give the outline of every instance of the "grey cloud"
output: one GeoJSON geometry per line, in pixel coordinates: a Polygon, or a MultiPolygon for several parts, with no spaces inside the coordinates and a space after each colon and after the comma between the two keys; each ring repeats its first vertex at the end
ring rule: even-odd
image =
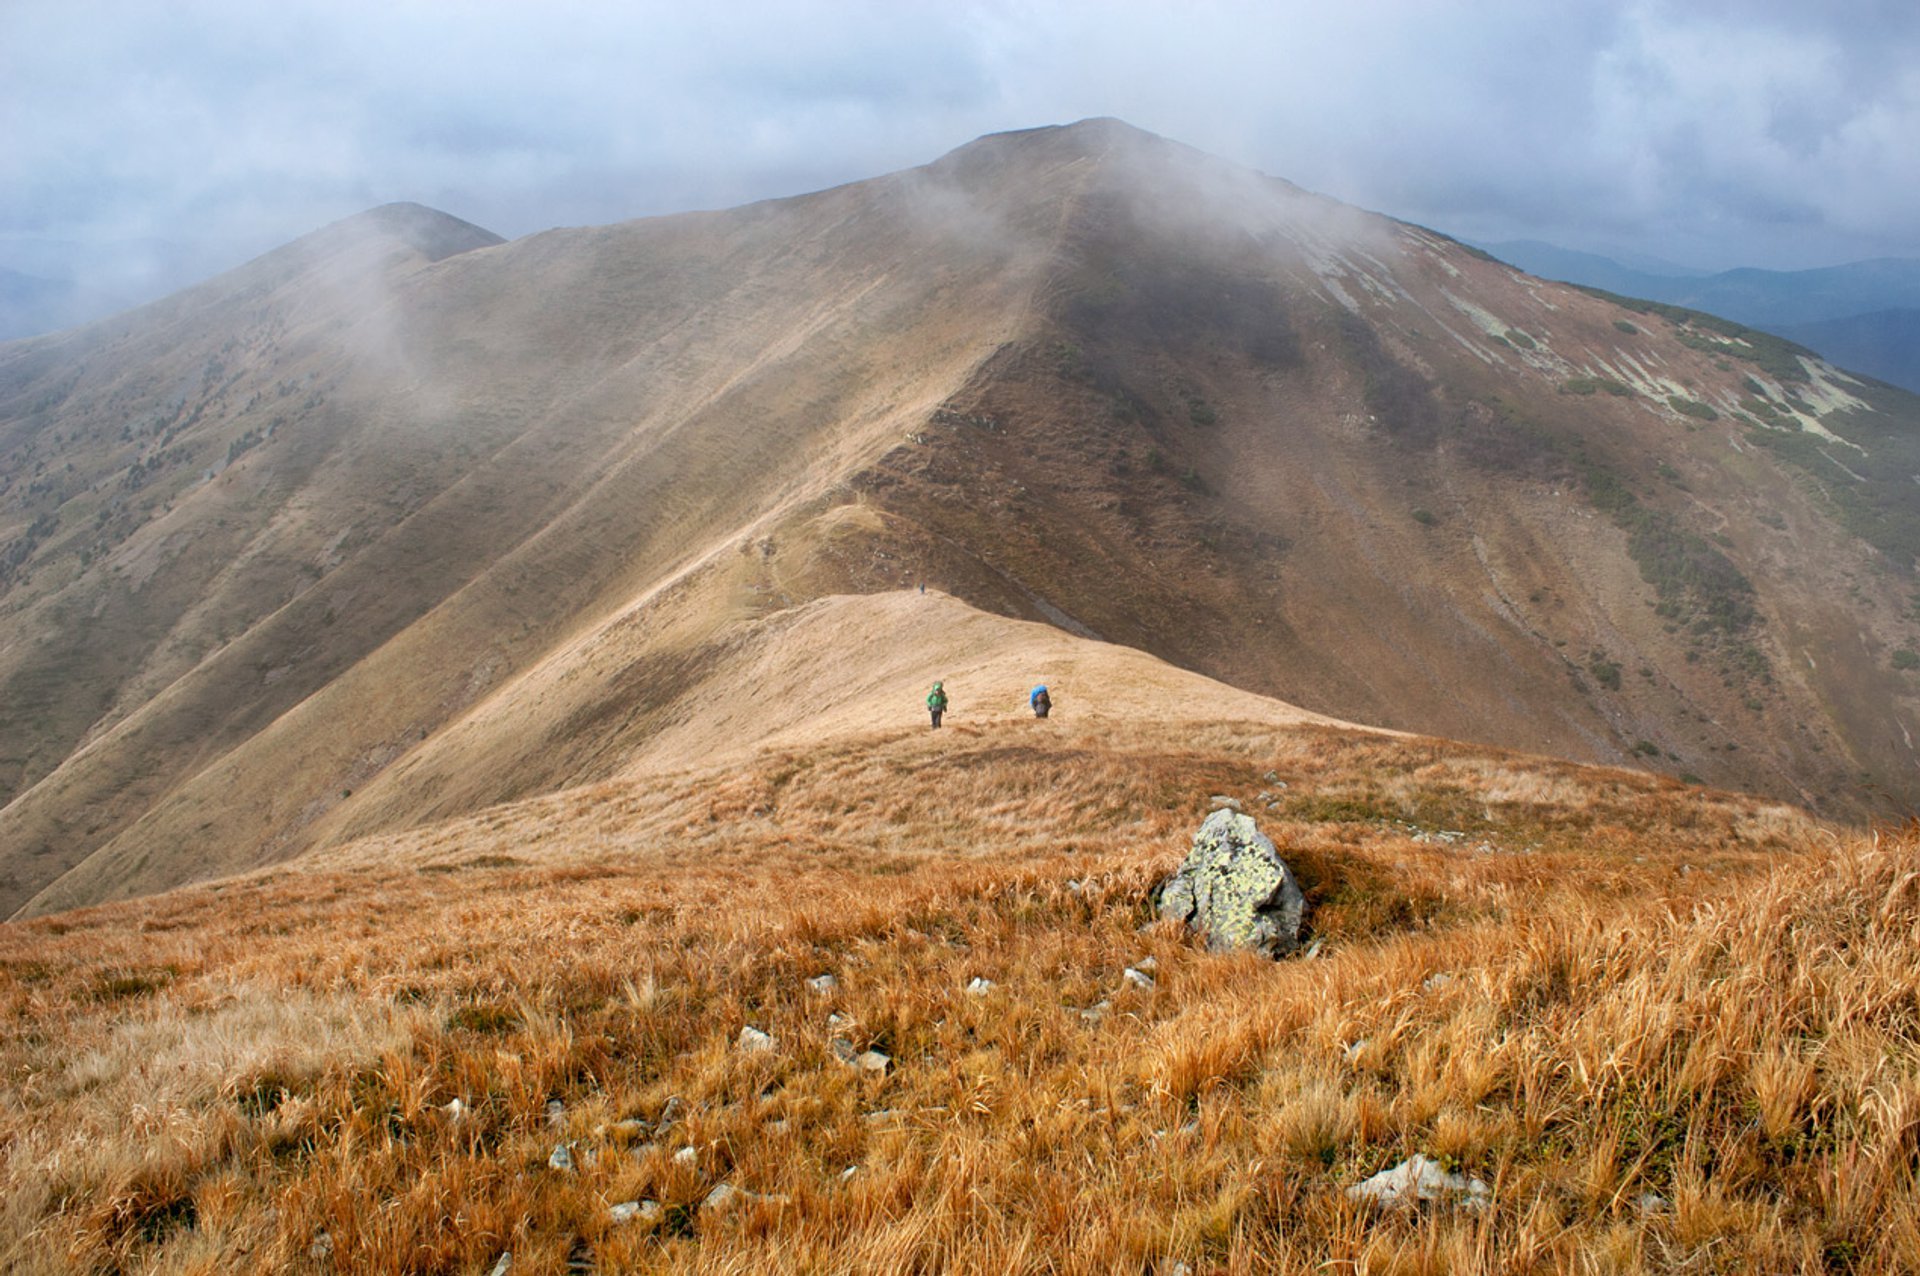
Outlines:
{"type": "Polygon", "coordinates": [[[1920,256],[1920,167],[1909,158],[1920,124],[1920,21],[1906,4],[1691,0],[1498,0],[1469,7],[1388,0],[1268,5],[986,1],[969,5],[780,3],[753,5],[477,4],[200,0],[168,5],[14,0],[0,11],[0,265],[28,268],[57,257],[125,290],[184,283],[374,202],[417,199],[509,235],[797,192],[923,162],[983,132],[1109,114],[1352,202],[1471,236],[1543,236],[1581,247],[1627,246],[1720,266],[1742,260],[1791,266],[1882,253],[1920,256]]]}

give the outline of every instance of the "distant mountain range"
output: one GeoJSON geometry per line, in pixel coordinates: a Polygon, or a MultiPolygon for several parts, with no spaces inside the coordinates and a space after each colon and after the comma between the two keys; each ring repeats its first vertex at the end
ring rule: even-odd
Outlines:
{"type": "Polygon", "coordinates": [[[1479,245],[1501,260],[1542,277],[1712,313],[1803,343],[1838,365],[1913,390],[1920,390],[1920,259],[1882,258],[1802,271],[1774,271],[1746,267],[1710,274],[1646,260],[1631,266],[1607,257],[1524,240],[1479,245]]]}

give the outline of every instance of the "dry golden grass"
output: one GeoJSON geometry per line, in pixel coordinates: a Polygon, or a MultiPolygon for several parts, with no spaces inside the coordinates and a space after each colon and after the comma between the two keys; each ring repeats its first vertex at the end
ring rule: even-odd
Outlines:
{"type": "Polygon", "coordinates": [[[241,879],[0,929],[4,1170],[0,1265],[11,1271],[486,1271],[508,1250],[516,1272],[673,1271],[1283,1272],[1908,1270],[1920,1243],[1914,1176],[1920,1132],[1919,834],[1840,835],[1763,804],[1645,777],[1311,726],[1232,724],[1194,730],[1055,722],[872,736],[742,766],[575,790],[241,879]],[[1323,955],[1278,964],[1202,953],[1146,906],[1213,792],[1241,798],[1302,871],[1323,955]],[[1381,1216],[1344,1189],[1418,1151],[1490,1182],[1492,1207],[1381,1216]],[[834,1059],[831,1037],[893,1056],[891,1073],[864,1076],[834,1059]],[[721,1181],[764,1196],[722,1212],[698,1208],[721,1181]],[[661,1201],[659,1220],[613,1223],[610,1204],[661,1201]],[[1127,988],[1120,972],[1151,955],[1156,987],[1127,988]],[[685,1114],[663,1131],[617,1125],[657,1119],[676,1096],[685,1114]],[[735,1045],[747,1024],[776,1038],[764,1055],[735,1045]],[[558,1142],[572,1143],[575,1171],[548,1168],[558,1142]]]}

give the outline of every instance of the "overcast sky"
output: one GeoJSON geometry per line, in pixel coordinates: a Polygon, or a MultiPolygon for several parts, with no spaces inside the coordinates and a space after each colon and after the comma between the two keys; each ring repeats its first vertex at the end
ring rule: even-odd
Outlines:
{"type": "Polygon", "coordinates": [[[925,162],[979,134],[1108,114],[1333,196],[1473,239],[1541,238],[1575,248],[1660,255],[1689,265],[1797,268],[1881,255],[1920,256],[1920,3],[1902,0],[1279,0],[1273,3],[567,3],[551,0],[453,4],[381,0],[0,0],[0,266],[46,275],[76,269],[93,285],[157,292],[209,275],[336,218],[388,200],[419,200],[507,235],[792,194],[925,162]]]}

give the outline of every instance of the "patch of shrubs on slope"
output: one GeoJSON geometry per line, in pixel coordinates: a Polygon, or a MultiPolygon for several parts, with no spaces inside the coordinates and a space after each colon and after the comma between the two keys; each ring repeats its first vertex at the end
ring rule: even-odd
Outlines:
{"type": "Polygon", "coordinates": [[[1890,557],[1903,570],[1911,570],[1920,557],[1920,488],[1911,477],[1920,473],[1920,398],[1894,388],[1874,386],[1864,390],[1872,410],[1827,415],[1822,422],[1828,430],[1858,442],[1865,454],[1846,449],[1844,465],[1829,450],[1839,446],[1801,429],[1785,411],[1753,398],[1749,411],[1759,424],[1747,430],[1746,439],[1803,472],[1845,530],[1890,557]]]}
{"type": "Polygon", "coordinates": [[[1644,505],[1615,471],[1586,455],[1581,448],[1570,457],[1581,478],[1588,500],[1629,535],[1629,552],[1660,599],[1661,615],[1692,624],[1696,633],[1718,632],[1728,636],[1740,635],[1756,624],[1752,583],[1712,543],[1683,527],[1672,513],[1644,505]]]}
{"type": "Polygon", "coordinates": [[[1764,656],[1746,636],[1758,622],[1752,582],[1709,540],[1687,529],[1673,513],[1643,503],[1620,473],[1590,453],[1580,438],[1565,438],[1518,414],[1504,403],[1470,405],[1456,426],[1455,448],[1462,457],[1486,470],[1578,483],[1588,501],[1628,535],[1628,552],[1657,596],[1657,611],[1674,632],[1687,627],[1692,644],[1718,646],[1728,674],[1744,679],[1771,680],[1764,656]]]}
{"type": "Polygon", "coordinates": [[[1431,446],[1440,437],[1441,413],[1427,380],[1400,362],[1386,349],[1373,327],[1360,317],[1342,308],[1336,315],[1337,329],[1348,354],[1362,376],[1363,400],[1376,422],[1395,438],[1416,446],[1431,446]]]}
{"type": "Polygon", "coordinates": [[[1583,291],[1635,313],[1655,315],[1666,319],[1674,326],[1676,339],[1690,347],[1719,357],[1740,359],[1755,364],[1781,382],[1808,382],[1811,378],[1800,361],[1802,357],[1817,358],[1816,352],[1786,339],[1714,315],[1674,305],[1624,296],[1598,288],[1575,285],[1583,291]]]}

